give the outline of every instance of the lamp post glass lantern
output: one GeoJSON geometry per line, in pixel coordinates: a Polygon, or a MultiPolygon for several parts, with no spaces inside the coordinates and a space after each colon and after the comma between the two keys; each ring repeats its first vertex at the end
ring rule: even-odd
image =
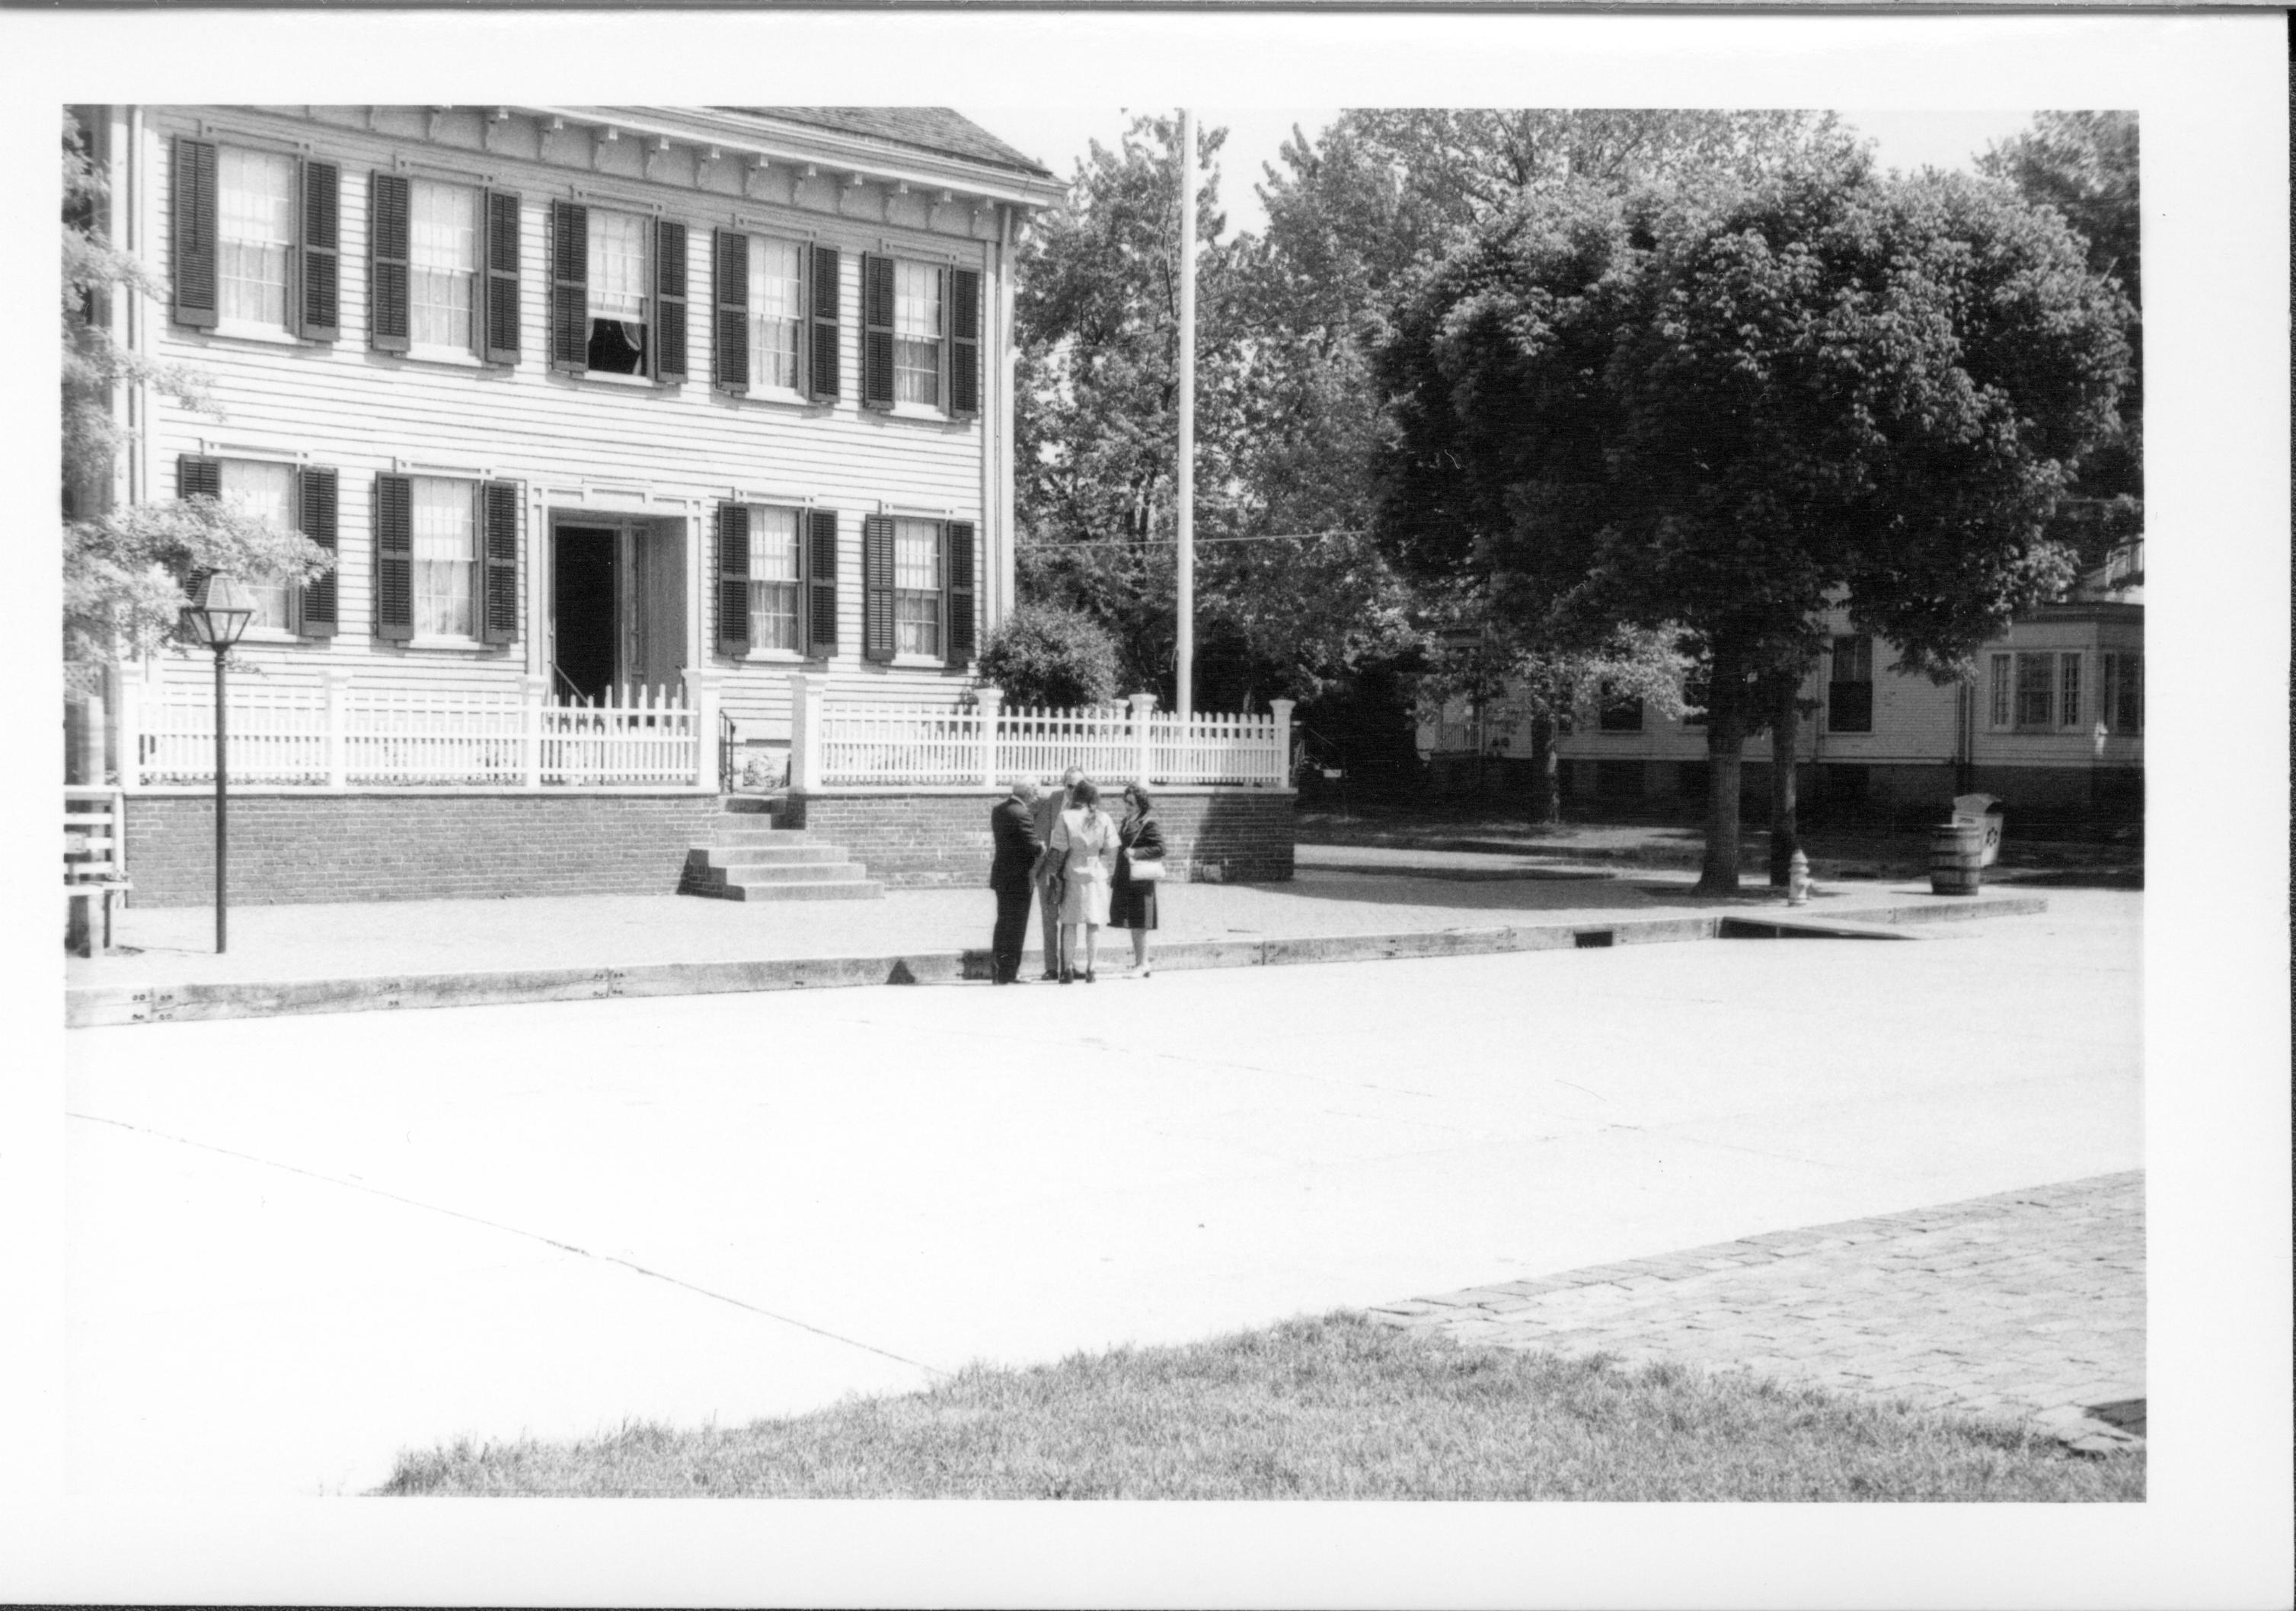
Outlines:
{"type": "Polygon", "coordinates": [[[234,579],[218,573],[209,578],[195,601],[181,611],[181,624],[185,637],[211,650],[214,657],[215,797],[216,951],[223,954],[226,949],[227,801],[226,662],[230,650],[239,640],[252,619],[255,601],[247,588],[234,579]]]}

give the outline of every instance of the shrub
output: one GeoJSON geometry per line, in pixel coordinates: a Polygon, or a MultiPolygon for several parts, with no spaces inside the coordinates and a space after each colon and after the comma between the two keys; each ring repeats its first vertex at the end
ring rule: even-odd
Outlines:
{"type": "Polygon", "coordinates": [[[1074,608],[1040,602],[1021,604],[989,637],[978,659],[980,679],[1003,688],[1007,703],[1015,705],[1063,708],[1109,704],[1119,697],[1119,655],[1115,637],[1094,618],[1074,608]]]}

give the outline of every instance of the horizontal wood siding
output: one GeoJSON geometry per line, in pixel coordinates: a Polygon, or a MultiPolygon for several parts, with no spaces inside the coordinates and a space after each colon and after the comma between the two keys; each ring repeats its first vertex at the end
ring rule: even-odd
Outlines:
{"type": "MultiPolygon", "coordinates": [[[[282,109],[278,124],[244,111],[156,108],[145,120],[144,238],[166,253],[170,136],[200,132],[202,113],[219,125],[207,136],[228,146],[238,126],[256,146],[312,139],[316,158],[340,163],[340,340],[330,346],[186,330],[155,308],[150,356],[205,370],[229,417],[210,419],[155,397],[148,459],[152,484],[166,497],[178,453],[275,459],[293,454],[340,473],[338,606],[343,631],[329,644],[248,644],[249,675],[308,685],[329,668],[356,669],[363,686],[506,689],[549,667],[534,636],[553,514],[682,522],[686,538],[688,663],[727,671],[726,705],[741,719],[787,724],[787,663],[726,662],[717,654],[710,576],[711,511],[727,497],[806,499],[840,512],[840,657],[823,669],[840,696],[875,693],[903,700],[953,698],[966,679],[960,672],[864,666],[860,657],[860,545],[864,517],[887,508],[977,522],[976,571],[987,629],[993,546],[1010,540],[992,514],[988,420],[925,421],[861,410],[854,394],[829,406],[730,397],[712,389],[704,351],[679,387],[553,374],[548,369],[548,202],[580,193],[593,207],[644,200],[697,231],[732,226],[839,247],[841,365],[859,374],[861,255],[890,246],[996,274],[999,257],[967,210],[873,190],[874,216],[850,216],[863,203],[836,185],[806,188],[804,206],[786,203],[797,176],[781,171],[749,180],[760,195],[738,199],[739,165],[721,162],[698,182],[689,152],[641,185],[639,141],[627,137],[591,172],[587,136],[579,149],[521,119],[487,133],[480,112],[457,110],[442,118],[439,140],[469,146],[460,154],[426,143],[423,109],[378,109],[371,134],[364,109],[282,109]],[[521,199],[521,359],[509,368],[373,352],[368,344],[368,174],[399,155],[421,162],[413,174],[516,193],[521,199]],[[512,481],[522,484],[520,641],[496,649],[463,651],[380,645],[371,637],[373,479],[380,473],[512,481]]],[[[689,305],[711,306],[710,253],[688,251],[689,305]]],[[[169,655],[159,668],[165,680],[206,677],[204,666],[169,655]]],[[[988,384],[1002,384],[1003,365],[988,363],[988,384]]]]}

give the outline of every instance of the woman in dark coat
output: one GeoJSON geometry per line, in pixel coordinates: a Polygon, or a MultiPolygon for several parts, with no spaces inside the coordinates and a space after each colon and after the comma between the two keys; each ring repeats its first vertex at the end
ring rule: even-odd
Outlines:
{"type": "Polygon", "coordinates": [[[1135,863],[1162,862],[1167,851],[1160,824],[1153,815],[1152,796],[1144,786],[1134,784],[1124,790],[1126,814],[1118,829],[1119,853],[1111,892],[1109,926],[1131,931],[1136,973],[1144,979],[1152,974],[1148,958],[1149,934],[1158,926],[1157,883],[1133,878],[1135,863]]]}

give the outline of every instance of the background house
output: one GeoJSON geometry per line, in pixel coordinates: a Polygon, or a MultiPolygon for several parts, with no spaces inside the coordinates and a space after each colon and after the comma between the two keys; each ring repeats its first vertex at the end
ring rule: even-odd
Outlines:
{"type": "MultiPolygon", "coordinates": [[[[1805,685],[1798,789],[1804,803],[1832,817],[1908,822],[1936,819],[1958,793],[1991,793],[2020,820],[2125,824],[2141,820],[2144,793],[2144,644],[2142,542],[2118,551],[2062,600],[2021,617],[1977,655],[1975,678],[1945,686],[1897,670],[1887,642],[1851,631],[1846,610],[1833,612],[1828,650],[1805,685]]],[[[1693,813],[1704,804],[1709,768],[1700,712],[1666,719],[1630,700],[1608,707],[1558,743],[1563,790],[1582,815],[1693,813]]],[[[1527,790],[1529,738],[1503,716],[1456,704],[1421,729],[1421,744],[1439,785],[1527,790]]],[[[1747,744],[1742,784],[1750,824],[1766,820],[1771,749],[1767,736],[1747,744]]]]}

